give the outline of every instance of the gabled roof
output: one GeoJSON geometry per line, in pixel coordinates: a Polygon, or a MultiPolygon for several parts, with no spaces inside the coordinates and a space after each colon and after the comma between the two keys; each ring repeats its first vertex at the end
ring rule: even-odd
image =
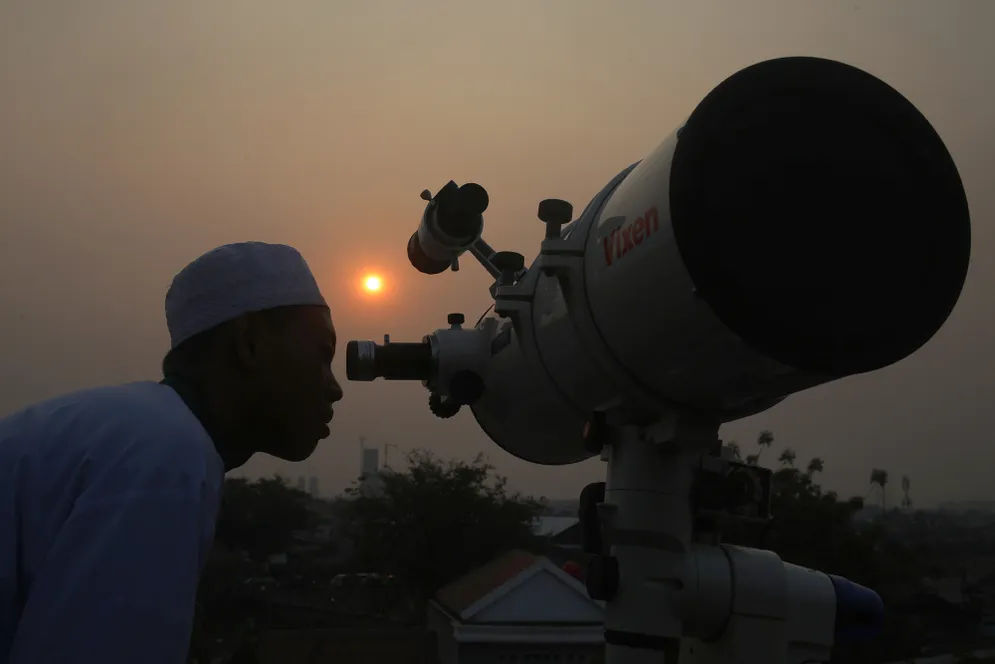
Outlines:
{"type": "Polygon", "coordinates": [[[464,624],[537,624],[542,623],[567,625],[598,624],[603,622],[603,604],[591,599],[582,583],[546,558],[515,549],[444,587],[436,595],[436,603],[454,618],[464,624]]]}
{"type": "Polygon", "coordinates": [[[454,614],[459,615],[476,602],[537,563],[539,557],[522,550],[512,550],[472,571],[440,589],[436,594],[437,601],[454,614]]]}

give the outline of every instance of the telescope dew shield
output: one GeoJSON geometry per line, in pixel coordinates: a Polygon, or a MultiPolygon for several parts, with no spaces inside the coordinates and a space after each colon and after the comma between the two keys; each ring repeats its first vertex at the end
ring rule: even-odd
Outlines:
{"type": "Polygon", "coordinates": [[[759,63],[730,76],[703,99],[683,126],[633,169],[607,200],[588,239],[584,274],[592,313],[610,352],[641,386],[682,405],[731,412],[844,376],[882,368],[911,354],[937,332],[955,305],[966,276],[970,250],[970,223],[965,192],[951,156],[929,122],[902,94],[870,74],[839,62],[798,56],[759,63]]]}
{"type": "Polygon", "coordinates": [[[721,84],[703,100],[686,124],[673,157],[670,203],[674,230],[684,261],[702,297],[711,303],[719,317],[748,342],[783,363],[806,370],[838,376],[875,370],[904,358],[925,343],[942,325],[958,298],[968,267],[970,232],[966,198],[956,167],[939,136],[919,111],[897,91],[864,71],[838,63],[810,58],[791,58],[748,67],[721,84]]]}

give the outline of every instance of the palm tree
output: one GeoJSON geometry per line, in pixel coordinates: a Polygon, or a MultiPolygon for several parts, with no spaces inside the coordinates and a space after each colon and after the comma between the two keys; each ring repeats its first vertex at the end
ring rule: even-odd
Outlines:
{"type": "Polygon", "coordinates": [[[807,473],[811,475],[816,472],[823,472],[824,463],[822,458],[816,457],[811,460],[808,465],[807,469],[807,473]]]}
{"type": "Polygon", "coordinates": [[[734,441],[730,441],[726,446],[730,451],[732,458],[737,461],[741,460],[741,450],[739,445],[734,441]]]}
{"type": "Polygon", "coordinates": [[[902,477],[902,488],[904,495],[902,505],[904,508],[909,509],[912,507],[912,502],[909,494],[910,488],[910,478],[906,475],[902,477]]]}
{"type": "Polygon", "coordinates": [[[760,449],[757,455],[757,460],[759,463],[759,458],[762,453],[764,447],[770,447],[774,441],[774,437],[772,432],[768,430],[762,430],[758,436],[757,444],[760,449]]]}
{"type": "Polygon", "coordinates": [[[882,510],[886,512],[886,497],[885,488],[888,481],[888,473],[884,469],[872,469],[870,480],[870,484],[876,484],[880,487],[882,499],[882,510]]]}
{"type": "Polygon", "coordinates": [[[794,462],[796,458],[796,454],[793,450],[789,448],[785,448],[779,457],[779,462],[785,465],[792,467],[794,466],[794,462]]]}

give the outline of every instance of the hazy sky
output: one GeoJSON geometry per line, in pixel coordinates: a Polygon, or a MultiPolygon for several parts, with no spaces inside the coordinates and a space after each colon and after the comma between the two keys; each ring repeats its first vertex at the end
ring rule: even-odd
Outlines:
{"type": "Polygon", "coordinates": [[[824,484],[846,495],[865,493],[871,467],[885,467],[894,479],[893,502],[901,474],[911,475],[913,499],[924,505],[940,499],[995,498],[995,356],[992,313],[995,237],[995,48],[991,39],[995,2],[697,2],[556,0],[470,2],[338,0],[271,1],[2,0],[0,15],[0,414],[71,389],[159,377],[159,363],[168,346],[162,300],[173,274],[202,252],[226,242],[257,240],[293,244],[304,253],[331,305],[341,344],[336,366],[346,391],[329,438],[309,461],[291,465],[258,455],[240,473],[318,475],[325,490],[340,490],[357,474],[361,433],[373,444],[428,448],[447,458],[486,453],[516,489],[539,495],[574,497],[585,483],[603,478],[604,464],[595,460],[564,467],[533,466],[512,457],[485,438],[468,411],[444,422],[430,414],[421,384],[345,383],[344,341],[355,338],[413,340],[445,324],[446,313],[461,310],[473,321],[489,304],[487,274],[469,259],[460,272],[426,277],[408,266],[404,247],[422,212],[421,189],[436,190],[448,180],[480,182],[491,194],[484,235],[493,246],[535,256],[543,230],[534,213],[542,197],[566,198],[579,210],[619,170],[649,153],[723,78],[759,60],[790,55],[820,55],[864,68],[898,89],[930,119],[958,164],[972,213],[972,261],[964,293],[946,326],[917,354],[884,370],[808,390],[762,414],[724,426],[720,434],[749,448],[762,428],[796,450],[801,463],[816,455],[826,458],[824,484]],[[358,290],[359,276],[373,267],[386,277],[389,292],[371,299],[358,290]]]}

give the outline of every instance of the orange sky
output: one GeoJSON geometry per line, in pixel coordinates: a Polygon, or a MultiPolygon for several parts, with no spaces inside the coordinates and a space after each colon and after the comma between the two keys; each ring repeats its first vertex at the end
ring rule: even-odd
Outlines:
{"type": "MultiPolygon", "coordinates": [[[[421,216],[421,189],[436,190],[449,179],[480,182],[491,194],[484,235],[493,246],[534,256],[543,230],[534,213],[542,197],[566,198],[580,210],[610,177],[654,148],[725,77],[758,60],[787,55],[827,56],[864,68],[897,88],[922,110],[946,142],[962,174],[973,216],[972,266],[961,302],[943,330],[917,354],[893,367],[800,393],[766,413],[723,427],[723,436],[745,442],[767,427],[802,458],[826,457],[825,483],[843,493],[864,493],[872,465],[912,477],[914,499],[995,497],[989,477],[995,458],[995,359],[992,346],[993,156],[995,5],[987,2],[662,2],[655,0],[608,3],[583,0],[476,2],[289,1],[196,2],[7,0],[0,5],[0,240],[0,414],[76,387],[157,377],[167,343],[161,303],[170,279],[186,262],[218,244],[246,239],[288,243],[303,251],[330,302],[340,338],[413,339],[444,325],[447,312],[462,311],[473,321],[488,305],[488,275],[467,257],[459,274],[421,275],[408,266],[404,245],[421,216]],[[363,296],[357,282],[368,268],[383,274],[386,290],[375,298],[363,296]]],[[[598,460],[557,469],[517,461],[488,441],[467,412],[445,422],[431,416],[420,384],[348,384],[331,436],[308,463],[292,465],[257,456],[243,472],[318,475],[326,489],[342,489],[358,471],[360,433],[372,444],[430,448],[446,458],[486,452],[517,489],[540,495],[571,496],[604,472],[598,460]]],[[[344,352],[337,365],[344,380],[344,352]]]]}

